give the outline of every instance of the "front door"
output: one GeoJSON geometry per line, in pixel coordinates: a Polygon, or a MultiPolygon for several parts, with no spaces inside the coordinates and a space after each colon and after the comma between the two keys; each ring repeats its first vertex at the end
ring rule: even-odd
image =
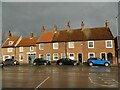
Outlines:
{"type": "Polygon", "coordinates": [[[81,64],[82,62],[82,54],[78,54],[78,59],[81,64]]]}
{"type": "Polygon", "coordinates": [[[105,59],[104,60],[106,59],[105,54],[106,53],[101,53],[101,59],[105,59]]]}
{"type": "Polygon", "coordinates": [[[50,60],[51,58],[50,54],[46,54],[46,60],[50,60]]]}
{"type": "Polygon", "coordinates": [[[36,54],[28,54],[28,63],[33,63],[33,62],[35,58],[36,54]]]}

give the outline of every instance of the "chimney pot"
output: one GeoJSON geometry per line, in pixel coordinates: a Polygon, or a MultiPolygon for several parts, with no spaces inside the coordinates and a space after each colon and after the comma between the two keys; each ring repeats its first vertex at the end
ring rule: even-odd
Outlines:
{"type": "Polygon", "coordinates": [[[84,21],[82,19],[81,25],[81,29],[84,30],[84,21]]]}
{"type": "Polygon", "coordinates": [[[106,23],[106,28],[109,28],[109,23],[107,19],[106,21],[105,25],[106,23]]]}
{"type": "Polygon", "coordinates": [[[8,37],[12,37],[11,31],[8,32],[8,37]]]}
{"type": "Polygon", "coordinates": [[[32,31],[30,34],[31,39],[32,38],[34,37],[34,33],[32,31]]]}
{"type": "Polygon", "coordinates": [[[41,30],[43,33],[45,30],[45,28],[43,24],[41,30]]]}
{"type": "Polygon", "coordinates": [[[70,22],[71,21],[67,22],[67,31],[70,31],[70,22]]]}

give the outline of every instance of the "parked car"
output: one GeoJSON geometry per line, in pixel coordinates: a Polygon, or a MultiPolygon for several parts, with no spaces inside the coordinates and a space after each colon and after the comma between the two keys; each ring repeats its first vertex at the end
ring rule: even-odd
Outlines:
{"type": "Polygon", "coordinates": [[[59,65],[75,65],[73,66],[78,65],[79,65],[79,62],[68,58],[64,58],[57,60],[56,64],[59,65]]]}
{"type": "Polygon", "coordinates": [[[19,62],[17,60],[11,59],[7,59],[2,63],[5,65],[19,65],[19,62]]]}
{"type": "Polygon", "coordinates": [[[48,60],[44,60],[43,58],[37,58],[33,61],[33,65],[50,65],[52,63],[48,60]]]}
{"type": "Polygon", "coordinates": [[[111,65],[111,62],[108,60],[106,60],[98,58],[89,58],[87,61],[87,62],[89,66],[98,65],[102,65],[107,66],[111,65]]]}
{"type": "Polygon", "coordinates": [[[3,67],[3,62],[4,61],[0,60],[0,67],[4,68],[3,67]]]}

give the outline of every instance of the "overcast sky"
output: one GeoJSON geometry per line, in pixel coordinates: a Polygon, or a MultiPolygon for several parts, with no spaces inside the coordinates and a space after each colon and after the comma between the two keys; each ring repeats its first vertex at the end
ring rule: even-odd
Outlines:
{"type": "Polygon", "coordinates": [[[40,36],[41,29],[41,25],[44,25],[47,32],[48,31],[52,31],[53,29],[54,24],[57,24],[59,30],[60,29],[64,29],[66,28],[66,24],[70,19],[70,24],[71,28],[81,28],[81,21],[84,20],[85,27],[93,28],[94,27],[104,27],[106,19],[109,21],[109,26],[114,36],[118,35],[117,34],[117,30],[116,17],[118,13],[118,3],[116,2],[83,2],[71,2],[73,3],[67,2],[2,2],[2,26],[3,34],[5,33],[7,36],[7,32],[10,30],[12,31],[13,35],[17,35],[28,36],[30,32],[34,32],[36,36],[40,36]]]}

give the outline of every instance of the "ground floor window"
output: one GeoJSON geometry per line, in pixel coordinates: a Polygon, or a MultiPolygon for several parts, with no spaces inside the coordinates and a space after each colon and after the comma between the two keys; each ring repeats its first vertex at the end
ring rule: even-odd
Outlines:
{"type": "Polygon", "coordinates": [[[75,54],[73,53],[69,53],[69,58],[73,60],[74,60],[75,54]]]}
{"type": "Polygon", "coordinates": [[[88,53],[88,58],[94,58],[95,57],[95,53],[88,53]]]}
{"type": "Polygon", "coordinates": [[[44,55],[43,54],[39,54],[39,58],[44,58],[44,55]]]}
{"type": "Polygon", "coordinates": [[[58,53],[54,53],[53,56],[53,60],[58,60],[58,53]]]}
{"type": "Polygon", "coordinates": [[[66,58],[66,54],[65,53],[61,53],[61,58],[66,58]]]}
{"type": "Polygon", "coordinates": [[[23,61],[23,54],[19,54],[19,61],[23,61]]]}
{"type": "Polygon", "coordinates": [[[10,59],[10,55],[4,55],[3,57],[3,61],[7,60],[5,59],[10,59]]]}

